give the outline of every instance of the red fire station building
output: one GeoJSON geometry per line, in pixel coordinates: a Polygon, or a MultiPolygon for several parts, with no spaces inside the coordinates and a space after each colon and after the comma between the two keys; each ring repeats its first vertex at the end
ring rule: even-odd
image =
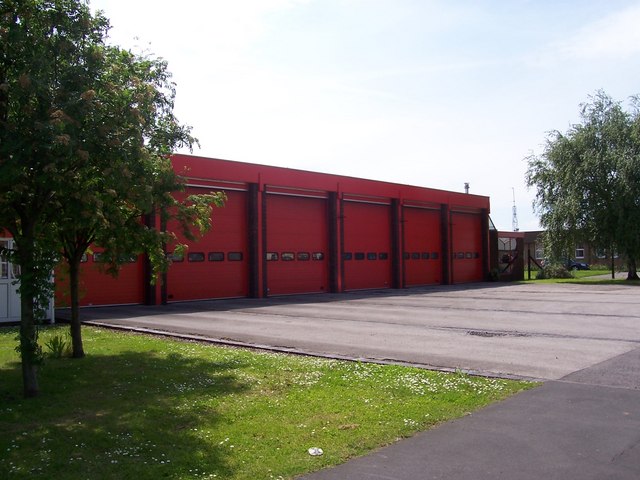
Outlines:
{"type": "MultiPolygon", "coordinates": [[[[261,297],[302,293],[339,292],[367,289],[402,288],[415,286],[475,282],[487,280],[489,269],[489,197],[333,175],[185,155],[174,155],[174,170],[187,178],[187,194],[224,191],[228,197],[225,207],[213,209],[213,229],[196,242],[191,242],[184,257],[174,258],[168,272],[156,286],[150,286],[150,274],[143,256],[123,266],[117,279],[101,273],[97,267],[98,249],[83,262],[81,305],[157,303],[233,297],[261,297]]],[[[57,305],[64,304],[64,288],[57,290],[57,305]]]]}

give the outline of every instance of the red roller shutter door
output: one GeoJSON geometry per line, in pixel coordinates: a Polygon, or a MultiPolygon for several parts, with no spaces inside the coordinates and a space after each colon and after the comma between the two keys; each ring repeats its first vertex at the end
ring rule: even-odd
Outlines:
{"type": "Polygon", "coordinates": [[[386,205],[344,201],[344,237],[343,260],[345,289],[350,290],[381,288],[387,288],[391,286],[392,267],[391,224],[390,207],[386,205]]]}
{"type": "Polygon", "coordinates": [[[267,199],[266,230],[267,246],[266,256],[267,274],[267,291],[269,295],[323,292],[328,290],[328,258],[327,201],[323,198],[312,198],[288,195],[268,194],[267,199]]]}
{"type": "MultiPolygon", "coordinates": [[[[172,263],[167,274],[167,301],[181,301],[202,299],[244,297],[248,295],[248,250],[247,193],[237,191],[226,191],[227,199],[224,207],[213,209],[213,226],[209,232],[194,242],[188,242],[189,248],[185,257],[172,263]]],[[[187,194],[202,193],[200,189],[189,189],[187,194]]]]}
{"type": "MultiPolygon", "coordinates": [[[[144,302],[144,270],[142,256],[136,257],[135,261],[123,264],[120,268],[118,276],[114,277],[104,272],[99,262],[100,254],[97,250],[94,254],[87,254],[86,261],[81,264],[79,288],[80,294],[80,305],[84,306],[101,305],[140,304],[144,302]]],[[[63,266],[56,271],[56,306],[68,306],[70,302],[68,290],[68,273],[63,266]]]]}
{"type": "Polygon", "coordinates": [[[403,259],[404,265],[405,285],[412,286],[435,284],[441,283],[442,271],[441,244],[441,222],[440,211],[436,210],[414,207],[403,207],[404,221],[403,225],[404,235],[404,248],[403,259]]]}
{"type": "Polygon", "coordinates": [[[459,213],[451,213],[452,227],[452,252],[453,274],[453,283],[459,283],[478,282],[483,280],[483,276],[482,263],[484,254],[482,250],[482,225],[481,216],[477,214],[459,213]]]}

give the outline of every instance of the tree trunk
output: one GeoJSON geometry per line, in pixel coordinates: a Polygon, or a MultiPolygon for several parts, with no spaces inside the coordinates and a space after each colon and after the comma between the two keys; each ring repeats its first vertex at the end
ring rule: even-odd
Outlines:
{"type": "Polygon", "coordinates": [[[627,280],[639,280],[640,278],[637,273],[637,267],[635,258],[628,257],[628,271],[627,280]]]}
{"type": "Polygon", "coordinates": [[[28,293],[33,292],[33,285],[31,285],[33,274],[31,267],[32,263],[28,261],[21,264],[21,312],[20,335],[20,347],[23,378],[23,391],[26,398],[38,396],[39,392],[39,387],[37,379],[37,368],[39,348],[37,343],[38,337],[37,327],[35,323],[34,312],[34,296],[28,293]]]}
{"type": "Polygon", "coordinates": [[[613,248],[610,249],[611,257],[611,278],[614,279],[615,279],[615,261],[613,253],[613,248]]]}
{"type": "Polygon", "coordinates": [[[69,273],[71,309],[70,332],[72,340],[72,354],[73,358],[83,358],[85,354],[83,347],[80,316],[79,311],[79,279],[80,259],[73,259],[69,264],[69,273]]]}

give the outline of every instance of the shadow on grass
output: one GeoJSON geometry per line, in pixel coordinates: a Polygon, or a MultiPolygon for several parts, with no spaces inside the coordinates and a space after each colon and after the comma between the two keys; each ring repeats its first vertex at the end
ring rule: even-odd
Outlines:
{"type": "Polygon", "coordinates": [[[179,354],[149,351],[116,353],[112,355],[92,355],[80,360],[65,359],[48,360],[39,373],[42,395],[27,401],[16,395],[21,391],[21,374],[19,365],[12,364],[0,370],[0,458],[0,478],[99,478],[103,479],[140,478],[207,478],[214,475],[222,479],[233,475],[228,460],[229,450],[223,439],[213,438],[225,420],[217,408],[220,398],[244,391],[248,386],[239,381],[235,371],[243,365],[235,360],[218,362],[199,359],[179,354]]]}

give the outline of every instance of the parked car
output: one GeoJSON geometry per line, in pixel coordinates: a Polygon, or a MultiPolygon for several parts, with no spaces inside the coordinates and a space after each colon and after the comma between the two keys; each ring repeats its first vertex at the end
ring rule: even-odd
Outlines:
{"type": "Polygon", "coordinates": [[[567,259],[567,269],[572,270],[590,270],[590,268],[589,264],[583,262],[579,262],[575,260],[571,259],[567,259]]]}

